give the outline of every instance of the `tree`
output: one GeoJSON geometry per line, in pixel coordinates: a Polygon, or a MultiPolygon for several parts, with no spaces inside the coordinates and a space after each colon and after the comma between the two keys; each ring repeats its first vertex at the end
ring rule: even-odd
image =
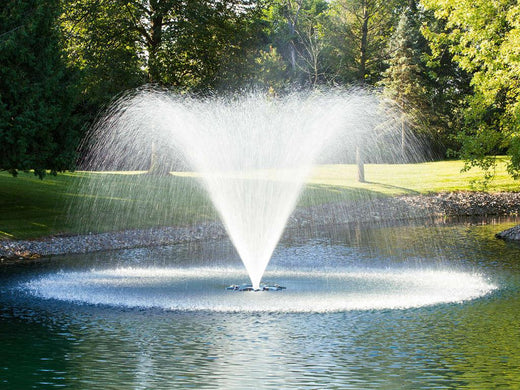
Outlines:
{"type": "Polygon", "coordinates": [[[450,51],[448,41],[441,36],[446,27],[445,21],[437,19],[431,10],[424,10],[421,31],[428,43],[428,49],[424,54],[426,63],[427,75],[425,82],[432,109],[428,114],[427,126],[431,137],[430,147],[434,155],[441,156],[451,155],[461,148],[458,135],[464,127],[464,114],[473,91],[471,84],[471,74],[460,67],[454,59],[454,55],[450,51]]]}
{"type": "MultiPolygon", "coordinates": [[[[87,123],[92,123],[100,110],[114,98],[146,83],[182,91],[207,92],[212,90],[237,88],[246,78],[254,65],[254,58],[256,53],[260,18],[255,16],[261,9],[259,1],[247,0],[225,0],[216,2],[209,0],[65,0],[65,7],[61,19],[61,26],[65,35],[66,51],[69,65],[79,70],[82,101],[81,108],[87,123]]],[[[161,149],[156,146],[154,155],[161,153],[161,149]]],[[[163,169],[153,162],[152,167],[163,169]]]]}
{"type": "Polygon", "coordinates": [[[0,9],[0,169],[7,170],[16,176],[17,170],[32,170],[42,178],[49,169],[52,173],[73,168],[75,160],[75,151],[78,140],[78,126],[74,113],[75,103],[74,74],[63,64],[59,31],[56,27],[58,17],[60,13],[59,0],[35,0],[13,1],[8,0],[0,9]]]}
{"type": "Polygon", "coordinates": [[[216,2],[208,0],[69,0],[63,18],[63,25],[68,35],[68,58],[77,66],[85,71],[86,91],[92,91],[96,97],[103,94],[95,92],[97,85],[102,85],[109,95],[114,96],[117,92],[147,83],[156,84],[186,90],[218,89],[225,85],[236,86],[239,80],[243,80],[254,64],[254,56],[252,52],[256,53],[260,27],[258,14],[262,11],[258,0],[227,0],[216,2]]]}
{"type": "Polygon", "coordinates": [[[255,61],[256,63],[256,70],[254,73],[253,78],[255,85],[266,87],[271,94],[274,94],[285,89],[290,78],[288,73],[287,66],[282,57],[278,52],[276,48],[271,45],[267,51],[260,50],[259,54],[255,61]]]}
{"type": "Polygon", "coordinates": [[[124,9],[118,1],[94,0],[65,0],[62,14],[60,20],[64,38],[64,43],[68,64],[78,71],[80,78],[78,83],[82,101],[81,109],[87,122],[92,121],[102,106],[107,105],[116,96],[124,91],[131,89],[143,84],[146,80],[145,76],[142,50],[137,43],[139,35],[133,30],[124,9]]]}
{"type": "Polygon", "coordinates": [[[270,44],[273,45],[282,56],[288,62],[293,75],[296,74],[297,68],[296,37],[296,27],[299,23],[300,15],[304,6],[304,0],[282,0],[278,1],[273,1],[267,12],[266,18],[269,26],[267,30],[270,40],[270,44]]]}
{"type": "Polygon", "coordinates": [[[326,49],[326,41],[324,35],[323,23],[325,22],[328,3],[323,0],[281,0],[274,1],[266,13],[266,20],[268,24],[267,34],[270,46],[274,47],[285,63],[284,68],[289,70],[289,81],[312,87],[327,82],[327,74],[328,70],[325,62],[324,53],[326,49]]]}
{"type": "Polygon", "coordinates": [[[406,161],[413,156],[409,156],[410,152],[414,152],[413,145],[407,145],[411,138],[411,132],[416,133],[421,130],[421,124],[428,120],[430,108],[426,87],[427,83],[425,79],[426,73],[425,65],[422,59],[426,47],[424,39],[420,33],[416,8],[409,7],[402,13],[397,27],[393,35],[389,45],[390,58],[388,62],[389,66],[383,74],[383,78],[380,84],[384,87],[384,92],[398,107],[401,120],[401,160],[406,161]]]}
{"type": "Polygon", "coordinates": [[[520,37],[520,4],[514,1],[502,0],[490,2],[482,0],[423,0],[424,5],[435,13],[436,18],[445,23],[445,30],[431,35],[430,40],[433,45],[446,45],[461,68],[472,75],[471,82],[474,92],[468,99],[468,105],[464,112],[465,116],[465,129],[460,138],[462,145],[461,155],[467,160],[467,168],[478,166],[488,171],[495,165],[494,155],[506,151],[511,155],[511,162],[508,168],[510,173],[515,177],[520,176],[520,139],[519,135],[520,115],[520,37]]]}
{"type": "Polygon", "coordinates": [[[385,67],[386,49],[396,22],[396,14],[401,6],[398,0],[336,0],[331,3],[330,9],[331,25],[329,34],[336,37],[330,41],[335,45],[335,54],[343,59],[342,63],[345,68],[343,72],[347,82],[352,82],[373,84],[378,81],[385,67]]]}
{"type": "Polygon", "coordinates": [[[250,79],[260,44],[263,43],[261,31],[261,22],[262,2],[251,0],[228,0],[216,2],[211,0],[201,0],[197,1],[184,2],[190,7],[185,10],[184,18],[176,27],[169,30],[167,48],[164,52],[170,60],[166,69],[168,73],[176,78],[172,84],[197,91],[206,90],[232,90],[240,88],[250,79]]]}
{"type": "MultiPolygon", "coordinates": [[[[332,40],[336,45],[332,53],[341,58],[338,62],[345,68],[341,72],[344,82],[355,83],[362,85],[376,83],[380,78],[381,73],[384,68],[385,48],[394,26],[395,14],[394,10],[398,7],[398,1],[372,0],[337,0],[331,3],[330,13],[331,21],[330,25],[332,40]]],[[[364,167],[364,139],[359,139],[356,148],[356,162],[358,166],[358,181],[365,182],[364,167]]]]}
{"type": "Polygon", "coordinates": [[[255,16],[261,9],[258,5],[258,1],[248,0],[228,0],[216,2],[208,0],[181,1],[177,0],[117,0],[128,20],[130,30],[138,35],[137,41],[140,46],[148,76],[148,82],[177,87],[183,89],[218,88],[227,82],[235,85],[234,81],[246,70],[250,68],[252,60],[249,52],[256,42],[257,30],[256,21],[260,19],[255,16]]]}
{"type": "Polygon", "coordinates": [[[309,10],[304,10],[300,23],[295,32],[298,37],[299,45],[294,46],[299,55],[299,59],[298,66],[300,70],[306,77],[308,83],[312,86],[318,85],[321,81],[325,81],[326,67],[323,61],[323,54],[325,47],[324,31],[323,26],[323,21],[327,7],[327,3],[323,1],[313,1],[309,10]]]}

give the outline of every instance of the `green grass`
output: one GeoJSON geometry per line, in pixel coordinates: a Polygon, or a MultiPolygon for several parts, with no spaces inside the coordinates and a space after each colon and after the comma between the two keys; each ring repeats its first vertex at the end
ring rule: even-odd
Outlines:
{"type": "Polygon", "coordinates": [[[16,179],[4,172],[0,172],[0,239],[36,237],[55,233],[54,226],[58,226],[62,229],[67,230],[63,199],[68,187],[75,180],[75,176],[65,175],[60,175],[56,177],[49,176],[43,181],[31,174],[21,173],[16,179]]]}
{"type": "MultiPolygon", "coordinates": [[[[164,177],[156,177],[139,174],[101,173],[71,173],[61,174],[56,177],[48,176],[42,181],[30,173],[21,173],[16,179],[4,172],[0,172],[0,239],[17,239],[34,238],[56,234],[68,234],[105,231],[132,228],[185,224],[216,219],[216,214],[202,189],[192,175],[186,174],[164,177]]],[[[366,183],[357,183],[356,178],[356,165],[322,165],[315,168],[301,197],[300,206],[359,198],[431,193],[447,191],[475,190],[472,181],[482,179],[482,173],[476,170],[460,173],[464,163],[459,160],[416,164],[366,164],[365,169],[366,183]]],[[[520,191],[520,184],[507,175],[505,167],[506,159],[501,159],[495,178],[488,187],[487,191],[520,191]]]]}
{"type": "Polygon", "coordinates": [[[51,235],[109,231],[130,228],[142,228],[162,225],[191,224],[198,221],[215,219],[216,216],[204,192],[193,178],[157,177],[140,174],[86,173],[67,173],[56,176],[48,176],[42,181],[30,173],[21,173],[15,178],[4,172],[0,172],[0,239],[18,239],[35,238],[51,235]]]}
{"type": "MultiPolygon", "coordinates": [[[[410,194],[419,194],[436,193],[446,191],[475,191],[483,188],[478,184],[483,178],[482,171],[475,169],[461,173],[464,163],[458,160],[413,164],[365,164],[365,175],[366,183],[360,183],[356,181],[357,167],[353,165],[322,165],[317,167],[308,183],[307,189],[315,189],[344,192],[348,195],[357,193],[364,194],[369,193],[373,196],[390,196],[410,194]]],[[[503,156],[498,161],[494,179],[488,185],[486,190],[490,192],[509,191],[520,191],[520,182],[514,180],[507,174],[506,167],[507,159],[503,156]]]]}

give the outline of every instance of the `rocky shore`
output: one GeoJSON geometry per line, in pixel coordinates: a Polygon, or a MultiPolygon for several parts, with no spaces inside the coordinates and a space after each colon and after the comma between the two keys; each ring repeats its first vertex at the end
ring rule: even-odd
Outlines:
{"type": "Polygon", "coordinates": [[[498,233],[495,236],[500,239],[516,241],[520,241],[520,225],[518,225],[511,228],[498,233]]]}
{"type": "MultiPolygon", "coordinates": [[[[520,214],[520,193],[509,192],[497,193],[467,192],[456,192],[434,194],[379,198],[372,201],[367,199],[345,203],[335,203],[296,209],[289,219],[287,228],[295,228],[309,226],[319,226],[357,222],[372,222],[437,217],[468,216],[515,216],[520,214]]],[[[5,264],[15,261],[71,253],[83,253],[106,250],[170,244],[219,238],[226,235],[223,225],[217,222],[212,222],[190,227],[167,227],[147,229],[139,229],[116,232],[71,236],[55,236],[37,240],[0,240],[0,262],[5,264]]],[[[520,226],[498,234],[497,238],[512,239],[520,239],[520,226]]]]}

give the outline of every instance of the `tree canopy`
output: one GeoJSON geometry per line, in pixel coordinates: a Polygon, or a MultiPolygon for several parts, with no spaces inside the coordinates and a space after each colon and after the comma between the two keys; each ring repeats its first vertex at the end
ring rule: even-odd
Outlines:
{"type": "Polygon", "coordinates": [[[277,94],[291,89],[364,85],[391,97],[403,111],[403,146],[408,136],[420,136],[435,157],[454,152],[467,159],[469,166],[492,167],[494,154],[508,152],[511,156],[510,174],[517,176],[520,172],[520,141],[518,135],[520,118],[520,5],[515,1],[422,0],[195,0],[5,0],[0,7],[0,169],[13,171],[34,169],[38,175],[73,168],[79,141],[101,110],[123,92],[151,84],[183,93],[200,94],[258,88],[277,94]]]}
{"type": "Polygon", "coordinates": [[[446,23],[444,29],[436,32],[425,30],[434,51],[438,56],[447,47],[454,59],[462,69],[470,74],[473,93],[467,95],[467,107],[465,111],[465,123],[459,135],[462,145],[461,153],[468,161],[468,166],[477,165],[485,169],[493,167],[495,154],[505,151],[509,152],[512,158],[509,168],[510,173],[517,177],[520,173],[520,141],[519,137],[520,117],[520,4],[514,1],[500,0],[491,2],[482,0],[424,0],[425,6],[434,12],[436,18],[446,23]]]}
{"type": "Polygon", "coordinates": [[[77,93],[75,86],[75,73],[64,65],[60,48],[60,35],[57,25],[60,9],[58,0],[36,0],[18,1],[10,0],[3,4],[0,10],[0,168],[16,174],[18,170],[34,169],[35,173],[42,177],[46,170],[57,171],[73,168],[75,159],[75,149],[79,140],[79,126],[73,115],[74,104],[77,93]]]}

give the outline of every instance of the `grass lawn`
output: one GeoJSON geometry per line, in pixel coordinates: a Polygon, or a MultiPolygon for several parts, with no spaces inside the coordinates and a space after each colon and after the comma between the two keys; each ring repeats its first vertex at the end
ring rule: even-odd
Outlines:
{"type": "MultiPolygon", "coordinates": [[[[188,174],[159,177],[138,174],[102,173],[64,173],[56,177],[48,176],[42,181],[30,173],[21,173],[16,179],[1,171],[0,176],[0,239],[20,239],[41,237],[46,235],[105,231],[117,229],[185,224],[218,218],[204,192],[195,179],[188,174]]],[[[366,183],[357,183],[356,178],[357,167],[353,165],[320,165],[315,168],[300,199],[300,206],[356,198],[433,193],[443,191],[475,190],[471,183],[483,176],[476,170],[460,173],[464,163],[459,160],[416,164],[365,164],[366,183]]],[[[495,178],[489,186],[487,191],[520,191],[520,184],[507,176],[504,158],[498,166],[495,178]]]]}
{"type": "MultiPolygon", "coordinates": [[[[475,182],[480,181],[483,176],[481,171],[474,169],[468,172],[460,173],[465,164],[459,160],[411,164],[365,164],[365,175],[366,183],[356,182],[357,166],[353,165],[321,165],[316,167],[314,173],[308,182],[307,189],[329,189],[329,191],[336,191],[350,193],[360,192],[375,195],[387,195],[392,196],[399,195],[436,193],[446,191],[474,191],[479,189],[475,182]]],[[[495,175],[494,180],[490,182],[486,190],[490,192],[511,191],[520,191],[520,182],[514,180],[506,173],[506,158],[500,158],[495,175]]]]}

